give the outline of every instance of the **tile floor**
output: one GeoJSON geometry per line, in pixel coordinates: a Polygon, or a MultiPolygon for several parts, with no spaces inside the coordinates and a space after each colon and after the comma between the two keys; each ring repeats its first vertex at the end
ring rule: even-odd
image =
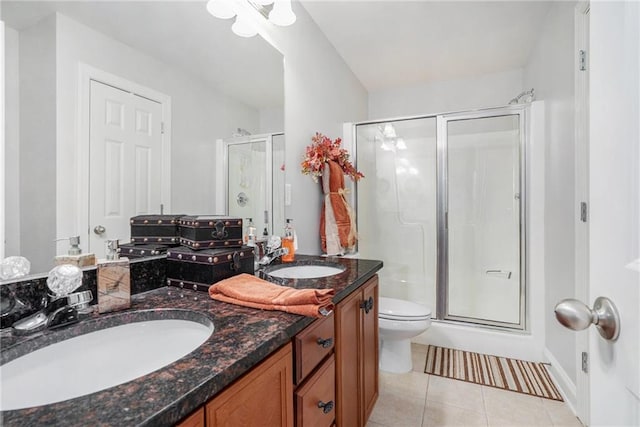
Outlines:
{"type": "Polygon", "coordinates": [[[579,427],[583,426],[564,403],[451,379],[434,376],[423,373],[427,346],[413,344],[413,361],[414,371],[406,374],[392,374],[380,372],[380,394],[366,427],[421,427],[444,426],[511,426],[515,427],[534,426],[556,426],[579,427]]]}

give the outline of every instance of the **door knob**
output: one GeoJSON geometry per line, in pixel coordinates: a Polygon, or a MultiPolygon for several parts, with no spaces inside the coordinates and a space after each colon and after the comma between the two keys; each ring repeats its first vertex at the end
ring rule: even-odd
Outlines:
{"type": "Polygon", "coordinates": [[[566,299],[559,302],[554,309],[557,320],[564,326],[573,330],[582,330],[594,324],[600,334],[604,339],[614,341],[618,338],[620,329],[620,318],[616,307],[612,301],[605,297],[599,297],[595,300],[593,310],[582,302],[575,299],[566,299]]]}
{"type": "Polygon", "coordinates": [[[101,225],[96,225],[98,226],[94,227],[94,230],[93,230],[96,235],[101,235],[105,233],[106,229],[105,227],[101,225]]]}

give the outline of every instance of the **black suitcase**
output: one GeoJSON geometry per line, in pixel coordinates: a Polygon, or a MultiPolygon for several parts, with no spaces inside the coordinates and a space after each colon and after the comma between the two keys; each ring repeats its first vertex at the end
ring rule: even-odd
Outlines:
{"type": "Polygon", "coordinates": [[[243,242],[243,222],[241,218],[234,218],[222,216],[184,216],[179,220],[180,230],[180,244],[195,250],[226,248],[238,248],[242,246],[243,242]]]}
{"type": "Polygon", "coordinates": [[[169,215],[141,215],[130,218],[131,238],[131,243],[137,245],[157,244],[170,245],[178,245],[180,237],[179,232],[179,219],[185,215],[180,214],[173,214],[169,215]]]}
{"type": "MultiPolygon", "coordinates": [[[[170,246],[169,245],[155,244],[148,244],[146,245],[142,244],[124,243],[126,244],[121,244],[119,248],[120,256],[129,258],[134,259],[146,257],[166,254],[166,253],[170,246]]],[[[177,244],[172,246],[178,246],[177,244]]]]}
{"type": "Polygon", "coordinates": [[[185,247],[170,248],[167,252],[166,275],[168,285],[206,292],[211,285],[221,280],[243,273],[254,274],[254,247],[243,246],[239,248],[209,249],[196,251],[185,247]]]}

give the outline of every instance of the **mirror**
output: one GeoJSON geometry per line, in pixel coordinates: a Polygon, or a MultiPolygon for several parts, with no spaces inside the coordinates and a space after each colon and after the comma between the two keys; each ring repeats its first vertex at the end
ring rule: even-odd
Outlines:
{"type": "MultiPolygon", "coordinates": [[[[1,12],[5,27],[5,109],[6,233],[5,256],[22,255],[32,262],[32,273],[47,272],[53,265],[53,256],[66,254],[69,242],[53,240],[80,234],[82,252],[93,252],[100,256],[105,238],[128,241],[128,217],[123,207],[132,195],[148,191],[149,197],[134,199],[135,214],[181,213],[205,215],[226,213],[217,195],[226,188],[217,179],[216,170],[226,166],[216,151],[216,140],[231,138],[240,128],[254,134],[276,133],[284,131],[283,56],[259,36],[247,39],[236,36],[230,29],[233,20],[220,20],[206,13],[206,1],[108,1],[3,1],[1,12]],[[98,127],[90,115],[97,96],[93,86],[113,90],[121,99],[160,104],[157,115],[146,114],[146,107],[132,106],[135,115],[128,119],[108,102],[104,114],[110,124],[132,122],[135,130],[159,136],[159,149],[143,148],[128,154],[106,136],[107,144],[96,149],[93,143],[98,127]],[[94,222],[91,207],[99,206],[103,215],[110,215],[116,226],[94,222]],[[94,231],[101,226],[107,231],[99,236],[94,231]]],[[[282,198],[285,183],[273,195],[282,198]]]]}
{"type": "Polygon", "coordinates": [[[284,227],[284,201],[285,178],[284,157],[285,151],[284,134],[279,133],[238,137],[222,140],[226,168],[223,172],[223,176],[218,182],[225,182],[227,197],[225,201],[226,211],[231,216],[251,220],[257,231],[258,237],[266,231],[267,235],[283,233],[284,227]]]}

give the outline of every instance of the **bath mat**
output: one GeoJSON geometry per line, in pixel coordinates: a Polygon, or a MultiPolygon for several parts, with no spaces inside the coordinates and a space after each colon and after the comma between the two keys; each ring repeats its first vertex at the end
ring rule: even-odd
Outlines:
{"type": "Polygon", "coordinates": [[[503,389],[559,401],[564,401],[543,364],[452,349],[434,346],[430,345],[427,350],[425,373],[503,389]]]}

